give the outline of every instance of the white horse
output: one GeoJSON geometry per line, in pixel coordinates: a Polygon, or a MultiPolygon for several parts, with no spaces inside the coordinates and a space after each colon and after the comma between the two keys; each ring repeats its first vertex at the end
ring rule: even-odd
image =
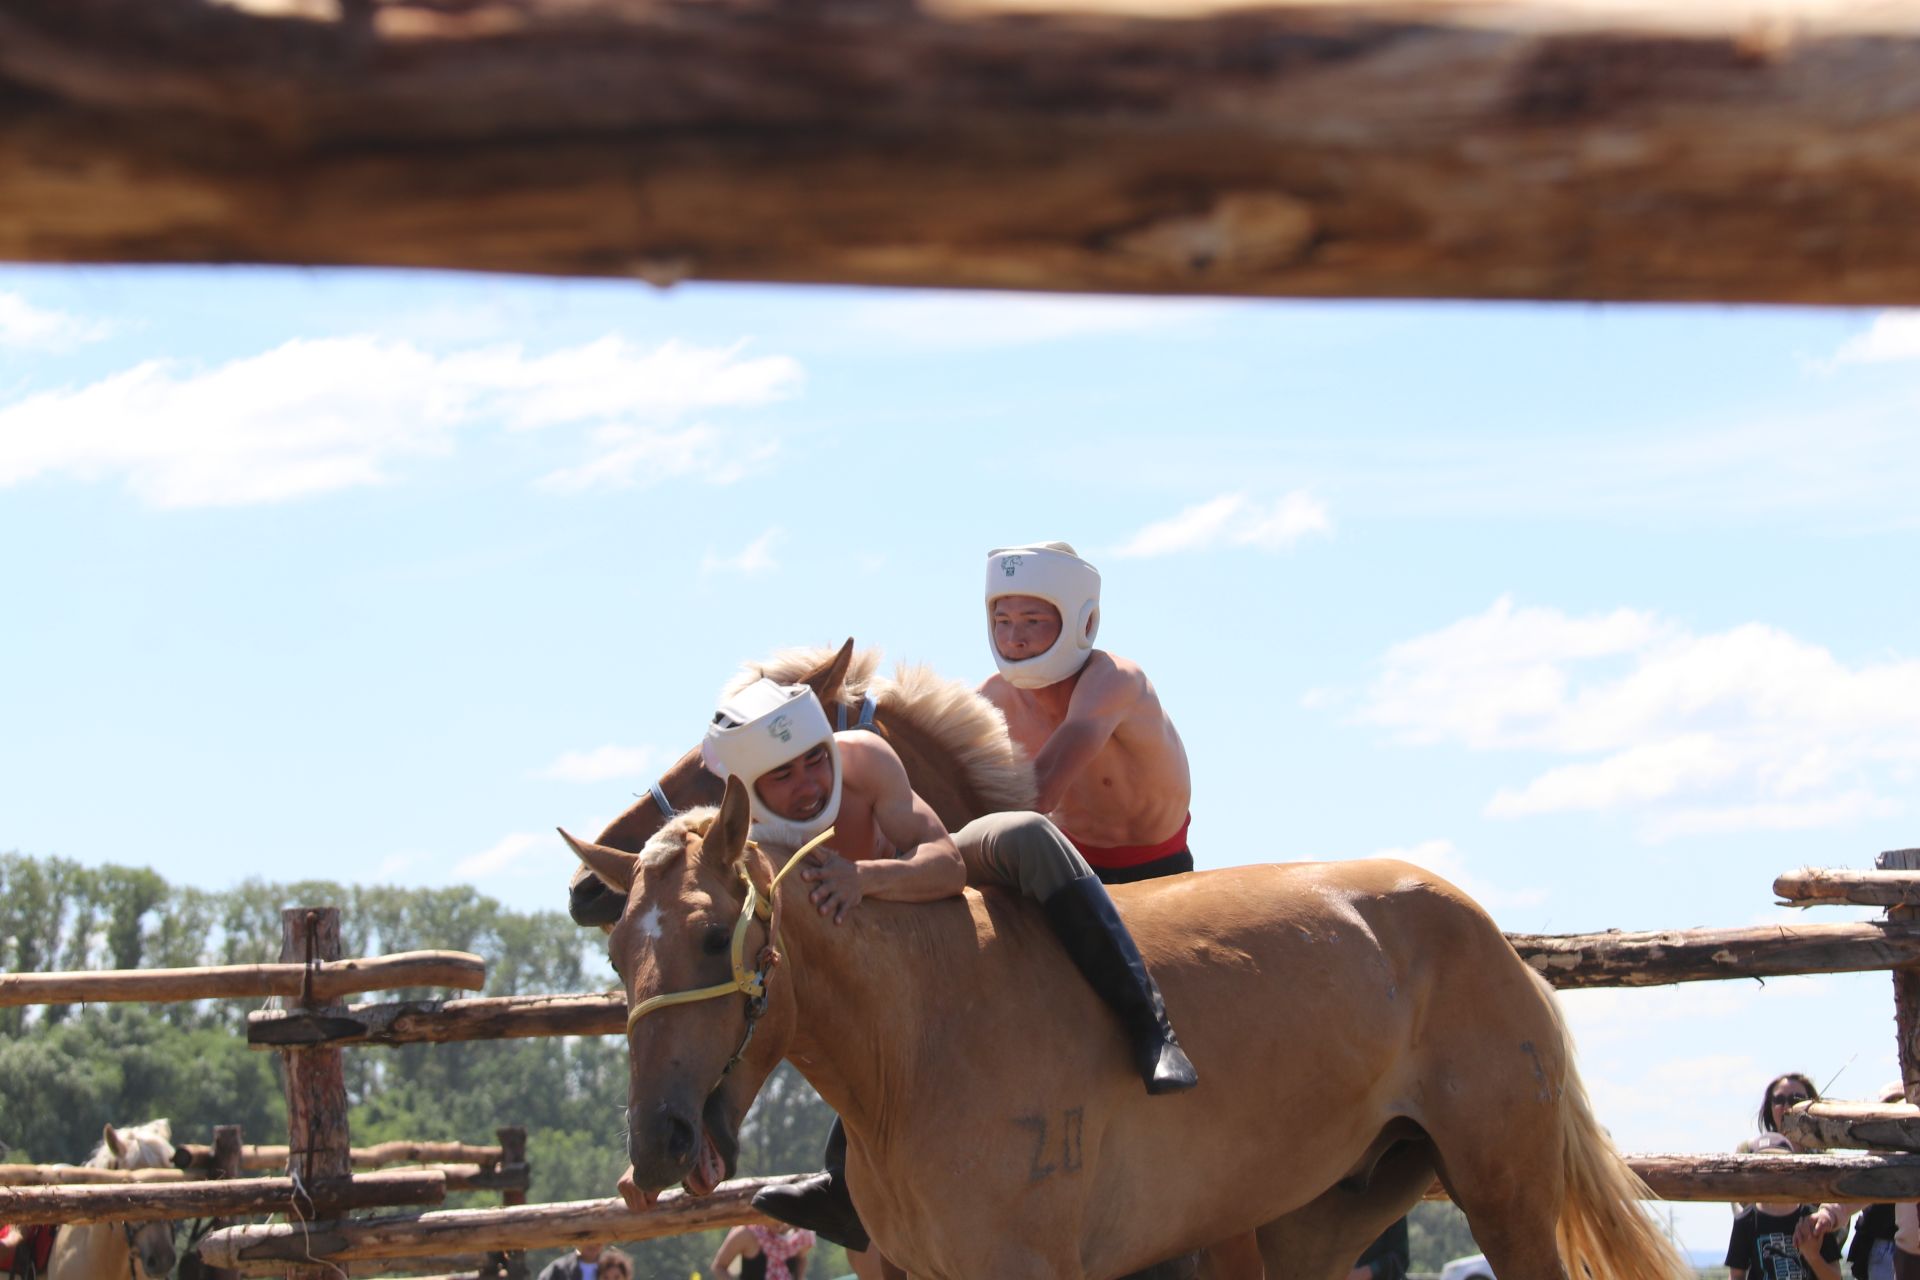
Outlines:
{"type": "MultiPolygon", "coordinates": [[[[177,1262],[171,1222],[160,1221],[140,1223],[108,1223],[64,1226],[59,1230],[49,1261],[46,1280],[143,1280],[166,1280],[177,1262]]],[[[170,1167],[174,1153],[168,1119],[158,1119],[136,1127],[118,1130],[110,1124],[105,1126],[103,1140],[86,1162],[89,1167],[127,1170],[170,1167]]]]}

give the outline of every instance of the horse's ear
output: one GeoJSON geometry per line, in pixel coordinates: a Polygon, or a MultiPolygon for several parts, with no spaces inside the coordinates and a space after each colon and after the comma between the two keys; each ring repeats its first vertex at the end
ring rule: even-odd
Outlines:
{"type": "Polygon", "coordinates": [[[597,877],[618,893],[628,894],[639,873],[639,857],[635,854],[575,839],[563,829],[559,829],[560,834],[580,860],[597,877]]]}
{"type": "Polygon", "coordinates": [[[840,701],[854,653],[854,640],[850,637],[830,660],[802,678],[802,682],[812,688],[824,707],[834,706],[840,701]]]}
{"type": "Polygon", "coordinates": [[[125,1153],[125,1146],[120,1136],[111,1123],[106,1123],[103,1130],[103,1139],[110,1152],[117,1158],[123,1157],[125,1153]]]}
{"type": "Polygon", "coordinates": [[[747,785],[736,775],[730,775],[726,782],[725,793],[717,815],[703,840],[702,858],[717,857],[724,865],[736,862],[745,850],[751,824],[751,803],[747,785]]]}

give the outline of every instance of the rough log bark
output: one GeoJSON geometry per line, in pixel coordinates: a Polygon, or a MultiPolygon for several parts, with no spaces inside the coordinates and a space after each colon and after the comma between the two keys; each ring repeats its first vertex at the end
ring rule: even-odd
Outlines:
{"type": "Polygon", "coordinates": [[[1815,1149],[1879,1149],[1920,1154],[1920,1107],[1904,1104],[1826,1101],[1798,1105],[1790,1109],[1781,1122],[1781,1131],[1799,1147],[1815,1149]]]}
{"type": "Polygon", "coordinates": [[[128,1221],[178,1220],[214,1216],[243,1216],[297,1212],[301,1217],[329,1216],[349,1209],[386,1206],[410,1206],[442,1203],[447,1189],[445,1176],[438,1171],[380,1171],[348,1179],[314,1179],[303,1184],[308,1194],[300,1192],[290,1178],[271,1178],[199,1181],[170,1185],[149,1184],[40,1187],[0,1187],[0,1222],[81,1223],[128,1221]]]}
{"type": "MultiPolygon", "coordinates": [[[[1892,979],[1895,1007],[1897,1059],[1907,1102],[1920,1101],[1920,969],[1909,966],[1895,969],[1892,979]]],[[[1876,868],[1882,872],[1920,872],[1920,849],[1882,851],[1876,858],[1876,868]]],[[[1911,924],[1920,912],[1912,907],[1893,907],[1888,910],[1888,920],[1911,924]]]]}
{"type": "Polygon", "coordinates": [[[1788,905],[1850,904],[1885,907],[1920,906],[1920,872],[1886,870],[1868,871],[1805,868],[1776,877],[1773,891],[1788,905]]]}
{"type": "MultiPolygon", "coordinates": [[[[503,1147],[444,1141],[393,1141],[351,1149],[350,1158],[353,1169],[372,1169],[398,1164],[433,1163],[465,1163],[495,1166],[502,1161],[503,1147]]],[[[290,1149],[285,1145],[246,1145],[241,1151],[242,1170],[255,1172],[285,1168],[290,1149]]],[[[203,1144],[176,1144],[174,1163],[178,1168],[197,1171],[211,1168],[214,1148],[203,1144]]]]}
{"type": "MultiPolygon", "coordinates": [[[[1562,935],[1508,934],[1509,940],[1521,956],[1557,988],[1650,986],[1685,982],[1888,969],[1920,962],[1920,923],[1858,922],[1852,923],[1562,935]]],[[[320,1017],[281,1011],[256,1012],[248,1016],[248,1044],[260,1050],[300,1044],[346,1043],[384,1045],[551,1036],[620,1034],[626,1025],[623,996],[576,994],[360,1005],[320,1017]]]]}
{"type": "Polygon", "coordinates": [[[202,1175],[191,1175],[178,1169],[111,1170],[63,1164],[45,1165],[17,1164],[0,1164],[0,1186],[66,1186],[89,1185],[173,1184],[199,1179],[202,1175]]]}
{"type": "MultiPolygon", "coordinates": [[[[1655,1199],[1677,1202],[1744,1203],[1769,1200],[1807,1202],[1863,1201],[1870,1202],[1920,1198],[1920,1156],[1900,1154],[1876,1155],[1740,1155],[1638,1154],[1625,1157],[1630,1167],[1647,1184],[1655,1199]]],[[[1427,1200],[1443,1200],[1449,1197],[1437,1180],[1424,1195],[1427,1200]]]]}
{"type": "Polygon", "coordinates": [[[1894,303],[1920,302],[1920,242],[1911,233],[1920,149],[1920,2],[1607,4],[1136,3],[1131,0],[955,0],[941,4],[758,0],[460,0],[9,0],[0,19],[0,258],[63,262],[178,261],[393,265],[583,275],[1228,294],[1894,303]]]}
{"type": "MultiPolygon", "coordinates": [[[[244,1134],[241,1125],[224,1125],[215,1127],[207,1174],[214,1180],[228,1182],[238,1181],[243,1175],[244,1134]]],[[[237,1273],[222,1268],[203,1268],[203,1280],[237,1280],[237,1273]]],[[[223,1229],[235,1225],[234,1217],[223,1215],[214,1217],[208,1224],[208,1230],[223,1229]]],[[[176,1164],[179,1153],[176,1147],[176,1164]]]]}
{"type": "Polygon", "coordinates": [[[1779,925],[1634,933],[1615,931],[1585,935],[1507,935],[1519,954],[1556,988],[1639,987],[1708,980],[1881,970],[1920,962],[1920,923],[1861,921],[1837,924],[1779,925]]]}
{"type": "Polygon", "coordinates": [[[155,1002],[275,996],[297,1000],[307,991],[318,1002],[332,1001],[353,993],[417,987],[441,987],[477,991],[485,986],[485,961],[476,954],[448,951],[423,951],[331,962],[309,972],[304,965],[266,964],[174,969],[91,971],[0,975],[0,1006],[92,1002],[155,1002]]]}
{"type": "Polygon", "coordinates": [[[240,1227],[207,1235],[198,1246],[203,1261],[223,1268],[273,1260],[287,1261],[311,1256],[329,1261],[396,1258],[448,1253],[451,1249],[514,1250],[615,1240],[634,1241],[768,1220],[751,1208],[751,1195],[763,1186],[791,1181],[794,1176],[740,1179],[725,1183],[709,1196],[695,1199],[679,1191],[665,1192],[652,1210],[636,1214],[615,1199],[498,1208],[436,1211],[415,1217],[319,1225],[305,1236],[297,1224],[240,1227]]]}
{"type": "MultiPolygon", "coordinates": [[[[304,1186],[351,1177],[348,1097],[344,1081],[344,1063],[339,1048],[286,1048],[281,1056],[288,1111],[289,1156],[288,1174],[304,1186]]],[[[312,966],[339,958],[341,947],[338,908],[295,908],[282,911],[283,936],[282,961],[312,966]]],[[[330,1272],[322,1265],[289,1266],[287,1280],[329,1280],[330,1272]]],[[[324,1016],[345,1007],[314,996],[297,1006],[301,1013],[324,1016]]],[[[302,1224],[328,1215],[317,1208],[303,1215],[302,1224]]]]}

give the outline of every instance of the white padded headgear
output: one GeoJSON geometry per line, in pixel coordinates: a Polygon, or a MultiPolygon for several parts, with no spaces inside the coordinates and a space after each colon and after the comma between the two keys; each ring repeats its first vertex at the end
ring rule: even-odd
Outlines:
{"type": "Polygon", "coordinates": [[[1099,621],[1100,574],[1065,543],[1044,543],[994,549],[988,556],[986,593],[990,649],[1004,679],[1018,688],[1040,688],[1073,677],[1091,656],[1099,621]],[[992,607],[995,600],[1008,595],[1028,595],[1046,600],[1058,610],[1062,624],[1060,636],[1044,654],[1018,661],[1004,659],[992,639],[992,607]]]}
{"type": "Polygon", "coordinates": [[[725,699],[708,726],[702,745],[702,755],[709,768],[724,779],[737,774],[748,786],[755,839],[794,849],[835,822],[842,795],[842,768],[834,732],[814,691],[807,685],[784,686],[762,677],[725,699]],[[766,808],[753,785],[763,774],[790,762],[823,742],[827,745],[833,768],[833,784],[826,804],[817,815],[800,823],[786,819],[766,808]]]}

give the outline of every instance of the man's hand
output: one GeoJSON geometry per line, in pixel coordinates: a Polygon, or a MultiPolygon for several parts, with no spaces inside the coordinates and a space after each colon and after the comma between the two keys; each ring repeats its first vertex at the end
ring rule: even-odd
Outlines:
{"type": "Polygon", "coordinates": [[[823,916],[831,915],[835,924],[842,923],[847,912],[859,904],[863,897],[857,865],[826,848],[814,853],[814,864],[801,870],[802,879],[817,886],[809,893],[809,901],[816,905],[823,916]]]}
{"type": "Polygon", "coordinates": [[[633,1168],[630,1164],[619,1178],[617,1184],[619,1195],[630,1211],[641,1212],[651,1209],[657,1200],[658,1193],[644,1190],[638,1187],[633,1180],[633,1168]]]}
{"type": "Polygon", "coordinates": [[[1795,1246],[1802,1254],[1811,1256],[1819,1252],[1823,1238],[1838,1228],[1834,1220],[1834,1207],[1824,1205],[1796,1223],[1793,1238],[1795,1246]]]}

